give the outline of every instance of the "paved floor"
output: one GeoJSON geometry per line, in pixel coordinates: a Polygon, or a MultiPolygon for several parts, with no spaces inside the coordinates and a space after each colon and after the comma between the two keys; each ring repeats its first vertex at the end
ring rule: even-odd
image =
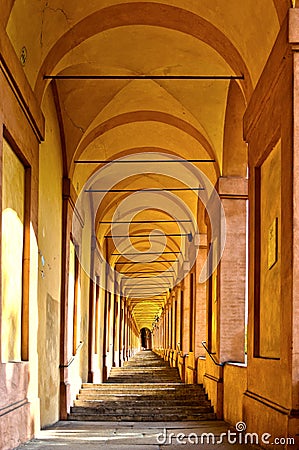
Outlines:
{"type": "MultiPolygon", "coordinates": [[[[219,449],[233,449],[237,450],[258,448],[247,444],[229,444],[228,439],[232,443],[237,438],[238,442],[244,442],[244,437],[239,433],[224,437],[221,444],[221,433],[228,433],[228,426],[223,421],[203,421],[201,422],[59,422],[46,430],[42,430],[36,438],[28,443],[20,446],[17,450],[34,450],[39,449],[50,450],[56,447],[60,449],[82,450],[83,445],[85,450],[104,447],[111,450],[131,450],[138,449],[142,450],[175,449],[181,448],[187,450],[197,448],[204,450],[219,449]],[[204,433],[210,433],[209,440],[204,433]]],[[[231,433],[236,432],[232,428],[231,433]]]]}

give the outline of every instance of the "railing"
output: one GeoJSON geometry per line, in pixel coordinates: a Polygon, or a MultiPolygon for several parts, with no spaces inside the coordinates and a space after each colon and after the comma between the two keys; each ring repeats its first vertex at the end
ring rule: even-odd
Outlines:
{"type": "Polygon", "coordinates": [[[214,364],[219,367],[223,367],[227,364],[238,364],[236,365],[242,364],[238,361],[233,361],[231,360],[225,361],[222,363],[217,362],[213,355],[207,347],[206,345],[206,341],[202,341],[202,345],[207,352],[214,364]]]}
{"type": "Polygon", "coordinates": [[[62,368],[68,368],[74,361],[79,351],[82,347],[84,345],[84,341],[80,341],[80,343],[76,349],[75,355],[72,356],[66,365],[60,364],[59,366],[60,370],[62,368]]]}
{"type": "Polygon", "coordinates": [[[202,341],[202,345],[215,365],[219,367],[223,367],[225,363],[221,363],[217,362],[213,355],[210,351],[206,345],[206,341],[202,341]]]}

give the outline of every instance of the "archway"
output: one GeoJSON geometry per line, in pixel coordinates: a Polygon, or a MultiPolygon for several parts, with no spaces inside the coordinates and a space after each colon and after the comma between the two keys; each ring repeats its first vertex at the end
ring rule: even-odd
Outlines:
{"type": "Polygon", "coordinates": [[[141,329],[140,334],[141,349],[144,350],[150,350],[152,347],[152,334],[150,330],[147,328],[145,327],[141,329]]]}

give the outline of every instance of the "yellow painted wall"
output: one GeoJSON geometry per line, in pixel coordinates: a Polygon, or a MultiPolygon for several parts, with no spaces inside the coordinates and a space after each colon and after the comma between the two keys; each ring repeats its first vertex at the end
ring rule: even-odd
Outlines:
{"type": "Polygon", "coordinates": [[[280,254],[281,228],[281,147],[279,142],[266,159],[261,168],[261,253],[260,308],[260,317],[264,318],[260,321],[260,356],[269,357],[280,358],[280,321],[281,299],[281,258],[280,254]],[[274,221],[277,220],[277,235],[275,238],[274,221]],[[276,249],[276,263],[274,255],[276,249]]]}
{"type": "Polygon", "coordinates": [[[71,240],[69,246],[69,263],[68,286],[68,358],[70,358],[73,353],[73,347],[74,331],[73,326],[74,322],[73,318],[75,305],[75,265],[76,253],[75,246],[71,240]]]}
{"type": "Polygon", "coordinates": [[[69,380],[71,388],[71,400],[75,400],[77,394],[80,388],[82,383],[87,381],[87,366],[88,332],[86,328],[86,324],[88,319],[86,315],[87,313],[86,305],[88,305],[89,291],[86,289],[84,281],[85,274],[79,262],[82,249],[71,241],[69,242],[69,262],[68,285],[68,360],[70,361],[73,355],[74,359],[69,368],[69,380]],[[76,266],[78,263],[78,274],[76,274],[76,266]],[[82,312],[82,304],[83,306],[83,315],[82,312]]]}
{"type": "Polygon", "coordinates": [[[53,99],[49,88],[44,98],[43,109],[46,119],[46,134],[45,141],[40,145],[39,162],[39,219],[38,235],[39,257],[38,288],[38,309],[39,319],[38,334],[39,392],[41,407],[41,426],[58,421],[59,401],[59,381],[60,307],[61,261],[62,209],[62,167],[61,150],[58,125],[56,118],[53,99]]]}
{"type": "Polygon", "coordinates": [[[224,419],[231,424],[234,425],[238,422],[243,420],[243,404],[244,394],[247,388],[247,368],[245,367],[234,365],[226,365],[224,369],[224,373],[223,377],[224,381],[223,400],[223,410],[224,419]]]}
{"type": "Polygon", "coordinates": [[[212,323],[212,327],[211,334],[212,332],[211,341],[211,346],[212,344],[211,350],[214,354],[217,350],[217,329],[218,307],[218,303],[217,274],[217,270],[215,270],[212,275],[212,318],[211,316],[212,323]]]}
{"type": "Polygon", "coordinates": [[[1,338],[2,350],[2,361],[21,361],[21,325],[22,303],[22,280],[24,224],[24,208],[25,170],[23,165],[7,142],[4,139],[3,146],[3,176],[2,219],[2,334],[1,338]]]}
{"type": "Polygon", "coordinates": [[[206,369],[206,361],[205,357],[200,357],[197,361],[197,383],[200,384],[204,384],[204,376],[206,369]]]}
{"type": "Polygon", "coordinates": [[[90,281],[89,273],[91,254],[91,221],[89,213],[87,212],[84,218],[84,227],[82,231],[82,246],[81,250],[82,266],[80,270],[81,290],[81,300],[80,304],[81,312],[80,338],[83,343],[84,342],[80,356],[80,375],[83,381],[86,382],[88,375],[88,334],[89,298],[90,281]]]}

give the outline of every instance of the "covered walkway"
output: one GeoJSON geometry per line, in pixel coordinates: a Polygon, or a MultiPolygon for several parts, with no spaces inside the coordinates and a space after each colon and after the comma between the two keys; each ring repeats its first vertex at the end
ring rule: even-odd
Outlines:
{"type": "Polygon", "coordinates": [[[106,383],[100,384],[84,384],[68,416],[70,420],[137,421],[171,421],[212,420],[216,418],[212,406],[205,393],[202,385],[196,384],[184,384],[180,380],[178,368],[170,367],[169,363],[165,362],[151,351],[143,351],[138,353],[126,363],[123,368],[113,368],[106,383]]]}
{"type": "Polygon", "coordinates": [[[299,22],[299,0],[0,0],[0,445],[1,450],[11,450],[37,436],[45,443],[49,436],[62,436],[66,449],[71,436],[84,436],[86,444],[111,443],[115,437],[126,443],[131,429],[136,439],[156,446],[154,434],[166,422],[168,427],[211,431],[240,424],[247,432],[278,439],[277,450],[299,448],[299,22]],[[174,393],[168,400],[157,391],[164,382],[174,393]],[[142,355],[149,355],[147,379],[144,383],[142,355]],[[196,424],[197,418],[213,420],[196,424]],[[88,420],[100,420],[98,427],[88,420]],[[76,417],[78,424],[66,422],[76,417]]]}
{"type": "Polygon", "coordinates": [[[136,448],[149,449],[175,448],[179,445],[184,445],[184,448],[190,449],[197,445],[204,449],[212,448],[221,449],[254,449],[251,443],[258,444],[260,439],[256,436],[246,436],[244,428],[239,434],[240,424],[236,424],[236,428],[231,427],[226,423],[216,419],[200,385],[185,385],[180,380],[178,370],[171,367],[151,351],[141,351],[129,360],[124,368],[119,368],[108,379],[106,383],[100,385],[85,384],[69,416],[69,422],[61,422],[43,431],[33,441],[17,448],[25,450],[41,449],[45,450],[57,447],[64,447],[75,450],[83,448],[91,449],[103,446],[111,450],[130,450],[136,448]]]}

